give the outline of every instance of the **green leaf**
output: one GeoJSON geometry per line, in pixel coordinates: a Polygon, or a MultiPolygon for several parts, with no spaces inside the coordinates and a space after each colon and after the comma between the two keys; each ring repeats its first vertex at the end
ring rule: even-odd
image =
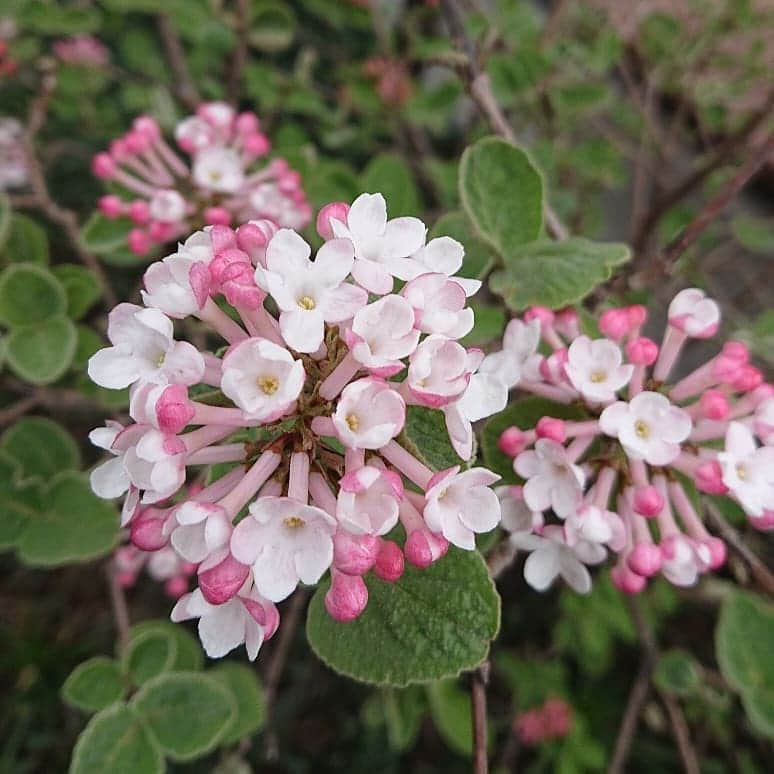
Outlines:
{"type": "Polygon", "coordinates": [[[207,753],[219,743],[236,718],[237,712],[236,701],[229,691],[216,679],[197,672],[174,672],[160,675],[145,683],[132,700],[130,706],[147,724],[153,736],[167,755],[175,761],[188,761],[207,753]]]}
{"type": "Polygon", "coordinates": [[[177,658],[178,647],[176,638],[170,633],[162,629],[150,629],[131,639],[122,657],[122,666],[134,685],[141,686],[158,675],[173,669],[177,658]]]}
{"type": "Polygon", "coordinates": [[[58,279],[65,291],[67,299],[67,315],[74,320],[80,320],[101,296],[101,287],[98,279],[86,268],[73,264],[59,264],[52,268],[52,274],[58,279]]]}
{"type": "Polygon", "coordinates": [[[481,435],[481,449],[485,466],[502,477],[502,483],[517,483],[518,479],[513,470],[513,461],[498,448],[498,441],[503,431],[512,426],[525,430],[534,428],[538,420],[544,416],[548,416],[560,419],[575,420],[583,418],[585,412],[577,407],[558,403],[536,396],[531,396],[511,404],[504,410],[487,421],[481,435]]]}
{"type": "Polygon", "coordinates": [[[456,753],[470,757],[473,751],[471,698],[469,693],[459,687],[457,680],[450,679],[429,684],[426,689],[429,700],[432,718],[436,728],[447,746],[456,753]]]}
{"type": "Polygon", "coordinates": [[[774,738],[774,688],[770,687],[746,691],[742,697],[742,702],[748,718],[756,730],[770,738],[774,738]]]}
{"type": "Polygon", "coordinates": [[[75,355],[77,344],[77,333],[73,322],[67,317],[60,315],[39,323],[16,327],[11,330],[6,340],[6,357],[8,365],[13,372],[21,378],[33,384],[42,385],[54,382],[62,376],[69,367],[75,355]]]}
{"type": "Polygon", "coordinates": [[[176,643],[176,655],[171,668],[177,671],[198,671],[202,669],[204,661],[201,645],[198,640],[194,637],[182,626],[178,624],[174,624],[167,620],[155,620],[151,619],[135,624],[130,629],[130,641],[149,633],[160,633],[173,639],[176,643]]]}
{"type": "Polygon", "coordinates": [[[630,260],[630,249],[622,243],[596,243],[580,238],[572,238],[562,242],[540,241],[525,245],[511,247],[504,254],[505,268],[494,273],[489,281],[491,290],[502,297],[511,310],[520,311],[531,305],[540,305],[552,308],[559,308],[578,302],[612,276],[615,267],[630,260]]]}
{"type": "Polygon", "coordinates": [[[500,307],[473,303],[467,304],[473,309],[475,317],[474,328],[459,342],[466,346],[478,346],[486,344],[501,337],[506,321],[504,312],[500,307]]]}
{"type": "Polygon", "coordinates": [[[774,253],[774,221],[769,218],[758,217],[747,214],[739,214],[732,219],[731,226],[734,236],[741,245],[752,251],[757,253],[770,254],[774,253]]]}
{"type": "Polygon", "coordinates": [[[423,571],[409,565],[400,580],[392,584],[370,575],[366,577],[369,594],[369,603],[364,613],[354,622],[341,623],[332,619],[325,610],[323,600],[329,585],[329,580],[319,586],[310,604],[307,619],[307,635],[311,646],[320,659],[335,671],[362,682],[398,687],[452,677],[479,665],[487,656],[490,643],[499,629],[500,601],[483,560],[477,552],[468,552],[452,547],[446,556],[423,571]]]}
{"type": "Polygon", "coordinates": [[[264,51],[272,53],[284,50],[291,44],[295,35],[296,20],[293,11],[286,5],[276,0],[254,0],[250,5],[251,20],[249,40],[251,44],[264,51]]]}
{"type": "Polygon", "coordinates": [[[459,465],[461,460],[451,445],[445,423],[444,415],[441,411],[424,407],[411,406],[407,409],[405,426],[398,440],[404,447],[434,471],[444,470],[455,465],[459,465]]]}
{"type": "Polygon", "coordinates": [[[94,212],[83,226],[81,233],[81,238],[85,248],[91,252],[103,255],[114,252],[126,246],[126,239],[129,232],[133,227],[132,221],[127,218],[108,219],[99,212],[94,212]]]}
{"type": "Polygon", "coordinates": [[[465,250],[463,265],[459,272],[459,276],[476,279],[483,278],[497,261],[496,257],[490,245],[474,235],[472,226],[464,213],[460,211],[454,211],[446,214],[439,218],[429,233],[428,239],[443,236],[449,236],[461,243],[465,250]]]}
{"type": "Polygon", "coordinates": [[[411,686],[404,689],[383,689],[375,696],[383,710],[389,744],[392,749],[401,752],[411,748],[419,733],[422,721],[427,710],[425,697],[422,689],[417,686],[411,686]]]}
{"type": "Polygon", "coordinates": [[[460,197],[465,211],[481,237],[504,255],[516,246],[536,240],[540,235],[543,224],[544,188],[542,176],[525,151],[502,139],[487,137],[467,148],[461,157],[459,175],[460,197]]]}
{"type": "Polygon", "coordinates": [[[148,730],[129,707],[123,703],[107,707],[92,718],[78,739],[73,752],[69,774],[163,774],[166,770],[164,758],[152,739],[148,730]]]}
{"type": "Polygon", "coordinates": [[[415,183],[411,169],[404,159],[396,154],[384,153],[373,158],[364,171],[362,184],[363,190],[373,193],[382,193],[387,203],[389,217],[410,216],[415,216],[421,209],[419,192],[415,183]]]}
{"type": "Polygon", "coordinates": [[[43,507],[43,490],[38,482],[21,482],[19,469],[11,456],[3,450],[0,453],[0,549],[6,549],[15,546],[25,529],[30,519],[34,518],[43,507]]]}
{"type": "Polygon", "coordinates": [[[24,417],[6,430],[0,438],[0,448],[12,459],[19,470],[21,479],[36,479],[46,483],[57,473],[68,470],[75,470],[80,467],[81,459],[78,447],[71,435],[57,423],[45,417],[24,417]]]}
{"type": "Polygon", "coordinates": [[[233,745],[242,739],[250,736],[262,728],[266,719],[266,709],[264,692],[255,669],[244,664],[233,662],[224,662],[209,670],[208,674],[218,680],[232,693],[237,705],[237,713],[233,723],[229,726],[220,742],[221,745],[233,745]]]}
{"type": "Polygon", "coordinates": [[[79,323],[76,327],[77,341],[75,354],[71,365],[72,369],[82,374],[86,371],[87,365],[89,358],[101,348],[105,346],[103,338],[92,328],[85,324],[79,323]]]}
{"type": "Polygon", "coordinates": [[[87,712],[93,712],[98,711],[123,698],[126,688],[122,679],[120,668],[115,660],[102,656],[98,656],[78,665],[68,677],[61,689],[62,697],[68,704],[87,712]]]}
{"type": "Polygon", "coordinates": [[[41,322],[66,312],[67,300],[64,289],[54,275],[48,269],[30,264],[16,264],[8,267],[0,275],[0,322],[8,326],[22,326],[41,322]]]}
{"type": "Polygon", "coordinates": [[[654,668],[653,681],[658,688],[666,693],[682,697],[688,696],[695,692],[699,686],[701,679],[700,668],[691,654],[685,651],[677,649],[673,649],[662,653],[654,668]]]}
{"type": "Polygon", "coordinates": [[[55,477],[46,495],[43,510],[30,520],[17,545],[20,558],[28,564],[39,566],[53,566],[75,561],[85,561],[106,554],[115,546],[119,534],[118,517],[112,505],[93,494],[85,475],[72,471],[65,471],[55,477]]]}
{"type": "Polygon", "coordinates": [[[38,264],[45,267],[49,261],[49,251],[48,238],[45,231],[37,222],[25,215],[19,214],[13,214],[10,219],[3,254],[12,263],[38,264]]]}
{"type": "Polygon", "coordinates": [[[4,191],[0,191],[0,252],[1,254],[7,239],[10,227],[11,216],[12,212],[9,198],[4,191]]]}
{"type": "Polygon", "coordinates": [[[724,677],[736,690],[770,689],[774,684],[774,608],[755,596],[737,591],[728,596],[723,602],[715,634],[716,656],[724,677]]]}

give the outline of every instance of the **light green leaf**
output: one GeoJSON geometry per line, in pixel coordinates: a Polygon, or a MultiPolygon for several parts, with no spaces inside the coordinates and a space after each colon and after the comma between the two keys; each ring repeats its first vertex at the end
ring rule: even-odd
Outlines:
{"type": "Polygon", "coordinates": [[[251,44],[264,51],[272,53],[284,50],[292,43],[295,34],[296,20],[293,11],[284,3],[273,0],[254,0],[250,5],[251,20],[249,40],[251,44]]]}
{"type": "Polygon", "coordinates": [[[11,214],[11,207],[9,198],[4,191],[0,191],[0,254],[1,254],[7,239],[10,226],[11,214]]]}
{"type": "Polygon", "coordinates": [[[0,275],[0,322],[8,326],[23,326],[41,322],[66,312],[67,300],[64,289],[54,275],[45,268],[31,264],[15,264],[6,268],[0,275]]]}
{"type": "Polygon", "coordinates": [[[43,507],[43,492],[39,482],[20,482],[20,471],[14,459],[4,450],[0,450],[0,550],[13,547],[23,533],[29,520],[34,517],[43,507]]]}
{"type": "Polygon", "coordinates": [[[404,447],[434,471],[444,470],[455,465],[461,464],[461,460],[451,445],[445,423],[444,415],[441,411],[419,406],[411,406],[407,409],[405,427],[398,440],[404,447]]]}
{"type": "Polygon", "coordinates": [[[519,245],[536,240],[540,235],[543,226],[544,186],[542,176],[524,150],[500,138],[489,137],[481,140],[466,149],[460,161],[459,177],[460,195],[464,210],[474,225],[480,237],[496,248],[501,255],[505,255],[519,245]]]}
{"type": "Polygon", "coordinates": [[[85,372],[89,358],[101,348],[106,345],[103,339],[93,328],[79,322],[76,326],[77,341],[75,354],[71,365],[72,369],[80,373],[85,372]]]}
{"type": "Polygon", "coordinates": [[[556,309],[578,302],[612,276],[614,268],[629,260],[630,256],[629,248],[621,243],[596,243],[580,238],[572,238],[561,242],[541,241],[509,248],[504,254],[505,269],[494,272],[490,280],[490,289],[503,298],[510,309],[520,311],[531,305],[540,305],[556,309]]]}
{"type": "Polygon", "coordinates": [[[237,705],[237,713],[233,723],[229,726],[220,742],[221,745],[230,745],[250,736],[262,728],[266,719],[266,709],[264,692],[255,669],[247,665],[234,662],[224,662],[209,670],[208,674],[218,680],[232,693],[237,705]]]}
{"type": "Polygon", "coordinates": [[[695,692],[699,686],[701,679],[700,668],[693,656],[688,652],[677,649],[672,649],[661,654],[659,659],[654,668],[653,681],[658,688],[666,693],[682,697],[688,696],[695,692]]]}
{"type": "Polygon", "coordinates": [[[132,221],[127,218],[108,219],[99,212],[94,212],[83,226],[81,233],[81,238],[85,248],[94,253],[101,255],[111,253],[125,247],[127,235],[133,227],[132,221]]]}
{"type": "Polygon", "coordinates": [[[0,448],[12,459],[19,470],[21,479],[36,479],[46,483],[57,473],[67,470],[75,470],[80,467],[81,459],[78,447],[71,435],[59,424],[45,417],[23,417],[5,431],[0,438],[0,448]]]}
{"type": "Polygon", "coordinates": [[[74,320],[80,320],[99,298],[101,294],[101,288],[99,280],[86,268],[73,264],[59,264],[52,268],[52,274],[58,279],[65,291],[67,299],[67,315],[74,320]]]}
{"type": "Polygon", "coordinates": [[[429,684],[426,689],[429,700],[432,717],[436,728],[447,746],[456,753],[466,756],[471,756],[473,749],[471,695],[459,687],[457,680],[450,679],[429,684]]]}
{"type": "Polygon", "coordinates": [[[500,601],[483,560],[477,552],[468,552],[452,547],[446,556],[423,571],[409,565],[398,582],[391,584],[370,575],[366,577],[369,594],[369,603],[364,613],[355,621],[348,623],[335,622],[325,611],[323,599],[329,586],[329,580],[319,586],[310,604],[307,620],[307,635],[311,646],[320,659],[335,671],[362,682],[399,687],[451,677],[477,666],[487,657],[490,643],[499,629],[500,601]]]}
{"type": "Polygon", "coordinates": [[[145,722],[159,745],[170,758],[177,761],[188,761],[205,754],[216,747],[236,718],[237,712],[236,701],[230,692],[216,679],[197,672],[174,672],[160,675],[145,683],[132,700],[130,706],[145,722]]]}
{"type": "Polygon", "coordinates": [[[54,382],[62,376],[69,367],[75,355],[77,344],[77,334],[73,322],[67,317],[60,315],[39,323],[16,327],[11,330],[7,338],[6,356],[8,365],[13,372],[21,378],[33,384],[42,385],[54,382]]]}
{"type": "Polygon", "coordinates": [[[176,638],[170,633],[162,629],[151,629],[136,636],[131,639],[122,657],[122,668],[129,677],[134,685],[141,686],[153,677],[173,669],[177,658],[178,647],[176,638]]]}
{"type": "Polygon", "coordinates": [[[86,477],[76,471],[65,471],[56,476],[46,494],[43,510],[30,519],[26,528],[19,538],[17,548],[20,558],[28,564],[38,566],[53,566],[75,561],[85,561],[106,554],[115,546],[119,534],[117,513],[111,504],[96,497],[92,492],[86,477]]]}
{"type": "Polygon", "coordinates": [[[44,229],[36,222],[28,216],[16,213],[11,215],[4,247],[3,253],[7,260],[13,263],[37,264],[43,266],[47,265],[49,261],[49,251],[48,238],[44,229]]]}
{"type": "Polygon", "coordinates": [[[152,739],[147,729],[127,705],[120,703],[106,708],[93,717],[79,737],[74,749],[68,774],[153,774],[163,774],[166,770],[164,758],[152,739]]]}
{"type": "Polygon", "coordinates": [[[768,737],[774,739],[774,688],[770,687],[762,688],[745,692],[742,696],[742,702],[748,718],[756,730],[768,737]]]}
{"type": "Polygon", "coordinates": [[[774,251],[774,221],[770,218],[757,217],[745,213],[737,215],[731,220],[731,226],[734,236],[740,244],[753,252],[772,255],[774,251]]]}
{"type": "Polygon", "coordinates": [[[198,671],[202,669],[204,661],[202,649],[198,639],[194,638],[182,625],[174,624],[167,620],[155,620],[151,619],[135,624],[130,629],[130,641],[140,637],[149,632],[162,634],[175,640],[176,644],[176,656],[171,668],[177,671],[198,671]]]}
{"type": "Polygon", "coordinates": [[[498,441],[503,431],[512,426],[525,430],[534,428],[538,420],[544,416],[548,416],[560,419],[582,419],[583,411],[576,407],[558,403],[536,396],[531,396],[511,404],[503,411],[488,420],[484,427],[481,437],[481,449],[485,466],[502,477],[502,483],[517,483],[518,479],[513,470],[513,461],[498,448],[498,441]]]}
{"type": "Polygon", "coordinates": [[[460,342],[466,346],[481,346],[501,337],[506,321],[504,311],[498,306],[469,303],[468,305],[473,309],[475,317],[474,328],[460,342]]]}
{"type": "Polygon", "coordinates": [[[389,744],[391,748],[399,752],[405,751],[411,748],[419,733],[422,721],[427,711],[426,700],[422,689],[417,686],[410,686],[404,689],[384,689],[375,696],[383,710],[389,744]]]}
{"type": "Polygon", "coordinates": [[[373,158],[364,171],[362,186],[364,191],[383,194],[387,204],[388,216],[391,218],[403,216],[416,216],[421,208],[419,193],[410,167],[402,157],[396,154],[384,153],[373,158]]]}
{"type": "Polygon", "coordinates": [[[102,656],[97,656],[77,666],[66,680],[61,690],[63,700],[76,708],[89,712],[98,711],[121,699],[125,695],[126,687],[122,678],[120,669],[116,661],[110,658],[102,656]]]}

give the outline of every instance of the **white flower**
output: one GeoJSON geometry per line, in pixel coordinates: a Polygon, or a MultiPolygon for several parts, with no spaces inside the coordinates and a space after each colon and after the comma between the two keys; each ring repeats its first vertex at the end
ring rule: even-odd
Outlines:
{"type": "Polygon", "coordinates": [[[661,572],[668,581],[677,586],[686,587],[694,585],[698,579],[699,574],[708,567],[711,559],[709,551],[706,545],[696,542],[681,534],[675,534],[665,539],[660,546],[662,558],[661,572]]]}
{"type": "Polygon", "coordinates": [[[347,447],[353,449],[378,449],[384,446],[402,430],[405,420],[405,403],[402,397],[383,380],[374,378],[363,378],[349,384],[342,392],[332,419],[339,440],[347,447]]]}
{"type": "Polygon", "coordinates": [[[617,513],[596,506],[585,502],[575,511],[567,516],[565,524],[565,537],[568,544],[573,545],[580,541],[584,541],[608,546],[616,551],[622,550],[626,543],[626,528],[622,519],[617,513]]]}
{"type": "Polygon", "coordinates": [[[586,336],[580,336],[573,341],[568,350],[568,360],[565,366],[565,372],[570,382],[581,394],[587,400],[594,403],[603,403],[613,400],[616,392],[626,385],[631,378],[635,366],[622,364],[623,357],[620,348],[613,342],[607,339],[592,340],[586,336]]]}
{"type": "Polygon", "coordinates": [[[158,190],[149,201],[149,213],[152,219],[159,221],[170,223],[176,223],[182,220],[186,214],[187,205],[185,200],[179,192],[173,189],[158,190]]]}
{"type": "Polygon", "coordinates": [[[464,247],[459,241],[447,236],[442,236],[433,239],[411,256],[418,266],[418,275],[427,272],[443,274],[464,289],[467,297],[476,293],[482,284],[479,280],[453,276],[459,271],[462,266],[464,257],[464,247]]]}
{"type": "Polygon", "coordinates": [[[533,380],[540,378],[538,369],[541,358],[536,352],[540,341],[540,320],[535,318],[526,323],[518,319],[511,320],[505,330],[502,350],[486,356],[481,366],[481,372],[495,375],[510,389],[517,385],[522,378],[533,380]]]}
{"type": "Polygon", "coordinates": [[[414,312],[407,300],[397,295],[388,295],[360,309],[355,315],[347,340],[353,355],[361,364],[384,377],[398,372],[404,368],[402,360],[416,349],[421,333],[414,328],[414,312]]]}
{"type": "MultiPolygon", "coordinates": [[[[142,499],[143,503],[155,503],[170,497],[185,483],[185,467],[186,449],[182,439],[147,426],[138,426],[145,430],[135,444],[126,449],[123,459],[125,469],[133,486],[140,490],[144,490],[142,499]]],[[[122,440],[119,435],[113,445],[122,440]]]]}
{"type": "Polygon", "coordinates": [[[760,403],[755,411],[754,420],[754,426],[755,432],[764,444],[770,445],[774,445],[774,397],[769,397],[760,403]]]}
{"type": "Polygon", "coordinates": [[[255,586],[262,595],[275,602],[281,601],[291,594],[299,582],[315,585],[331,564],[333,557],[333,537],[336,527],[336,520],[322,509],[304,504],[287,497],[261,497],[249,506],[249,515],[236,526],[231,541],[231,552],[237,561],[252,566],[255,586]]]}
{"type": "Polygon", "coordinates": [[[203,357],[194,346],[187,342],[178,342],[173,339],[173,326],[171,320],[157,309],[145,309],[134,304],[122,303],[113,309],[109,315],[108,338],[113,346],[101,349],[89,359],[88,372],[91,379],[101,386],[112,389],[122,389],[139,380],[160,383],[196,384],[201,381],[205,369],[203,357]]]}
{"type": "Polygon", "coordinates": [[[680,330],[688,336],[699,338],[707,338],[713,336],[717,331],[720,321],[720,310],[716,302],[706,297],[705,291],[695,288],[689,288],[678,293],[673,299],[668,308],[668,318],[669,324],[680,330]]]}
{"type": "Polygon", "coordinates": [[[474,311],[466,307],[467,299],[466,290],[456,278],[451,279],[440,273],[423,274],[408,282],[400,294],[410,302],[415,316],[415,327],[424,333],[439,334],[452,339],[460,339],[472,330],[474,323],[474,311]]]}
{"type": "Polygon", "coordinates": [[[532,511],[524,501],[522,488],[517,486],[505,485],[494,488],[500,502],[501,510],[501,527],[510,533],[531,533],[535,528],[542,527],[544,520],[541,512],[532,511]]]}
{"type": "Polygon", "coordinates": [[[271,240],[266,251],[266,270],[260,266],[255,271],[256,282],[273,297],[280,309],[280,329],[287,344],[297,352],[314,353],[323,342],[324,322],[337,323],[352,318],[358,310],[368,302],[367,293],[361,288],[345,282],[354,262],[354,254],[351,241],[343,239],[334,239],[327,242],[320,248],[314,261],[310,260],[311,248],[297,233],[289,229],[280,229],[271,240]]]}
{"type": "Polygon", "coordinates": [[[346,224],[332,217],[331,224],[334,236],[350,239],[354,246],[356,259],[351,273],[359,284],[370,292],[382,295],[392,291],[394,277],[405,280],[411,279],[421,272],[417,267],[417,262],[410,257],[422,247],[425,239],[426,227],[419,219],[411,217],[400,217],[388,221],[386,204],[383,195],[363,193],[353,202],[349,210],[346,224]]]}
{"type": "Polygon", "coordinates": [[[770,446],[757,447],[752,433],[743,423],[731,422],[726,433],[724,451],[718,454],[718,460],[721,466],[723,482],[739,501],[747,514],[754,517],[761,517],[766,510],[774,510],[774,447],[770,446]]]}
{"type": "Polygon", "coordinates": [[[278,624],[278,615],[274,606],[253,589],[220,605],[211,604],[204,597],[200,589],[196,590],[180,598],[171,612],[171,619],[174,623],[199,617],[198,632],[203,647],[209,658],[221,658],[238,646],[245,644],[248,656],[251,661],[256,658],[263,642],[274,633],[278,624]]]}
{"type": "Polygon", "coordinates": [[[215,133],[210,125],[198,116],[189,116],[178,123],[175,129],[175,138],[179,145],[187,152],[195,152],[205,148],[212,144],[215,138],[215,133]]]}
{"type": "Polygon", "coordinates": [[[583,471],[569,460],[566,449],[554,440],[540,439],[535,443],[534,450],[523,451],[514,459],[514,469],[516,473],[526,479],[523,492],[525,502],[531,510],[542,512],[551,507],[560,518],[565,518],[576,510],[581,501],[585,478],[583,471]]]}
{"type": "Polygon", "coordinates": [[[305,374],[302,362],[294,359],[288,350],[266,339],[250,337],[231,347],[223,358],[221,388],[224,394],[228,397],[252,419],[267,422],[279,418],[289,410],[300,394],[304,384],[305,374]]]}
{"type": "Polygon", "coordinates": [[[237,151],[232,148],[215,146],[205,148],[196,153],[193,163],[192,177],[195,183],[202,188],[221,193],[234,193],[238,191],[244,182],[244,171],[242,161],[237,151]]]}
{"type": "MultiPolygon", "coordinates": [[[[99,498],[110,499],[121,496],[129,488],[130,480],[123,463],[124,448],[115,448],[114,444],[118,436],[124,431],[124,427],[119,423],[108,419],[105,427],[93,429],[89,434],[89,439],[91,443],[100,448],[109,451],[114,457],[101,464],[93,469],[90,476],[90,482],[92,490],[99,498]]],[[[138,438],[143,431],[132,430],[138,438]]]]}
{"type": "Polygon", "coordinates": [[[403,496],[403,485],[400,477],[392,471],[366,465],[357,470],[349,473],[342,477],[339,483],[340,488],[337,500],[336,516],[342,526],[349,531],[355,534],[386,535],[397,523],[399,512],[399,503],[403,496]]]}
{"type": "Polygon", "coordinates": [[[499,479],[499,476],[483,468],[472,468],[461,473],[458,465],[437,474],[432,478],[426,493],[426,503],[423,514],[426,523],[431,531],[441,534],[454,545],[467,550],[473,550],[475,546],[475,533],[487,532],[493,529],[501,520],[500,500],[489,486],[499,479]]]}
{"type": "Polygon", "coordinates": [[[692,428],[692,422],[689,414],[678,407],[672,405],[667,397],[659,393],[646,391],[635,396],[629,403],[619,401],[607,407],[602,413],[599,420],[601,430],[607,435],[618,438],[627,454],[634,459],[641,459],[652,465],[664,466],[670,463],[680,454],[680,444],[688,438],[692,428]]]}
{"type": "Polygon", "coordinates": [[[481,362],[482,354],[478,349],[468,353],[465,348],[456,342],[439,335],[431,335],[419,344],[417,348],[410,356],[406,383],[413,398],[423,405],[435,408],[445,405],[460,397],[467,388],[472,373],[481,362]]]}
{"type": "Polygon", "coordinates": [[[230,515],[221,507],[212,503],[188,501],[183,503],[174,510],[173,515],[175,520],[170,536],[170,542],[184,560],[194,563],[200,563],[213,553],[227,545],[232,532],[230,515]]]}

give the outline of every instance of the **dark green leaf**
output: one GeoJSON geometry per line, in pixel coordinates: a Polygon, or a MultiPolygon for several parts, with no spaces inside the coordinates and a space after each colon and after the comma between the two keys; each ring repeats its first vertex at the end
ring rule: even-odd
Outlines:
{"type": "Polygon", "coordinates": [[[17,213],[10,216],[3,254],[7,260],[13,263],[27,263],[45,266],[49,261],[49,251],[48,238],[44,229],[30,217],[17,213]]]}
{"type": "Polygon", "coordinates": [[[387,203],[389,217],[410,216],[416,216],[421,207],[419,193],[413,178],[411,169],[404,159],[396,154],[385,153],[375,157],[370,161],[363,174],[362,185],[364,191],[374,193],[382,193],[387,203]]]}
{"type": "Polygon", "coordinates": [[[71,435],[57,423],[45,417],[24,417],[6,430],[0,438],[0,447],[12,459],[19,469],[21,479],[34,478],[46,484],[56,474],[63,471],[79,469],[81,462],[79,449],[71,435]]]}
{"type": "Polygon", "coordinates": [[[208,674],[218,680],[232,693],[237,705],[237,713],[233,722],[228,728],[221,741],[221,745],[230,745],[252,735],[263,727],[266,718],[265,695],[254,668],[246,665],[234,662],[224,662],[211,669],[208,674]]]}
{"type": "Polygon", "coordinates": [[[75,355],[77,344],[77,334],[73,322],[63,314],[38,323],[13,328],[6,339],[6,357],[8,365],[15,374],[26,381],[39,385],[49,384],[60,378],[69,367],[75,355]]]}
{"type": "Polygon", "coordinates": [[[64,313],[67,307],[67,298],[63,287],[53,274],[45,268],[31,264],[16,264],[8,267],[0,275],[0,322],[8,326],[20,326],[39,323],[64,313]]]}
{"type": "Polygon", "coordinates": [[[98,656],[78,665],[68,677],[62,688],[62,697],[69,704],[79,709],[89,712],[98,711],[121,699],[124,695],[126,690],[117,661],[110,658],[98,656]]]}
{"type": "Polygon", "coordinates": [[[64,288],[67,298],[67,313],[70,318],[76,320],[81,319],[99,298],[101,294],[101,289],[99,281],[87,268],[73,264],[59,264],[52,268],[52,272],[64,288]]]}

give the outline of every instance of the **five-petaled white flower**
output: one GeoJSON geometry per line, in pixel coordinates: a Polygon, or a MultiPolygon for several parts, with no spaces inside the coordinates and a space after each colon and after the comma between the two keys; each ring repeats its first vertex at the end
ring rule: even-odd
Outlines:
{"type": "Polygon", "coordinates": [[[774,510],[774,447],[770,446],[757,447],[753,434],[746,426],[738,422],[731,422],[726,433],[724,451],[717,456],[721,466],[723,482],[738,500],[748,515],[759,518],[766,511],[774,510]]]}
{"type": "Polygon", "coordinates": [[[402,430],[405,420],[405,403],[401,396],[385,381],[377,378],[370,377],[357,380],[350,384],[343,390],[332,418],[334,427],[341,443],[352,449],[378,449],[384,446],[402,430]]]}
{"type": "Polygon", "coordinates": [[[616,392],[629,383],[635,366],[622,364],[623,356],[619,347],[613,342],[607,339],[592,340],[586,336],[578,336],[568,348],[567,361],[564,367],[566,375],[570,382],[581,394],[585,399],[593,403],[605,403],[614,399],[616,392]]]}

